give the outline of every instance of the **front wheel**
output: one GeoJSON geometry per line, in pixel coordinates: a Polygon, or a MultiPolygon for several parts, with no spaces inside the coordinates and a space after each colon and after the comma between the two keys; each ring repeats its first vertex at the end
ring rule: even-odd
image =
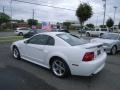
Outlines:
{"type": "Polygon", "coordinates": [[[117,53],[117,47],[115,46],[113,46],[111,50],[111,54],[114,55],[117,53]]]}
{"type": "Polygon", "coordinates": [[[100,38],[103,34],[102,32],[100,35],[100,38]]]}
{"type": "Polygon", "coordinates": [[[23,36],[23,33],[21,32],[20,31],[19,36],[23,36]]]}
{"type": "Polygon", "coordinates": [[[90,33],[86,33],[86,36],[89,37],[90,35],[90,33]]]}
{"type": "Polygon", "coordinates": [[[13,56],[14,58],[19,60],[20,58],[20,53],[17,47],[14,47],[12,53],[13,51],[13,56]]]}
{"type": "Polygon", "coordinates": [[[59,58],[57,58],[53,60],[51,64],[51,69],[54,75],[60,78],[62,78],[67,77],[70,73],[69,67],[68,66],[65,61],[59,58]]]}

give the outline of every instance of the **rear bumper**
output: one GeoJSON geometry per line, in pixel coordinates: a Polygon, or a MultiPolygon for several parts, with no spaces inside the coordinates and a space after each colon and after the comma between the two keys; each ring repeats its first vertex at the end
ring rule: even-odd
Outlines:
{"type": "Polygon", "coordinates": [[[89,76],[93,74],[96,74],[102,70],[104,68],[106,59],[107,57],[106,53],[105,52],[99,56],[94,60],[89,62],[83,62],[78,65],[79,66],[73,66],[73,64],[71,68],[70,66],[71,72],[71,74],[74,75],[89,76]]]}

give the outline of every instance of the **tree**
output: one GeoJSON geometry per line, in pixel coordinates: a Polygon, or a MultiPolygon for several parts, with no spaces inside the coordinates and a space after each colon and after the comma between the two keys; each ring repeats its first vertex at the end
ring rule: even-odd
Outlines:
{"type": "Polygon", "coordinates": [[[76,16],[77,16],[82,27],[83,27],[85,21],[87,21],[90,17],[91,19],[92,14],[93,16],[92,7],[86,3],[82,3],[84,4],[80,4],[76,11],[76,16]]]}
{"type": "Polygon", "coordinates": [[[89,28],[94,28],[94,24],[89,23],[91,24],[87,24],[85,25],[89,28]]]}
{"type": "Polygon", "coordinates": [[[113,22],[112,18],[110,18],[106,21],[106,25],[109,29],[110,28],[114,25],[114,20],[113,22]]]}
{"type": "Polygon", "coordinates": [[[71,23],[69,22],[63,22],[63,26],[67,28],[65,29],[68,29],[68,31],[71,25],[71,23]]]}
{"type": "Polygon", "coordinates": [[[29,26],[36,25],[38,24],[38,20],[32,19],[28,19],[27,22],[29,26]]]}
{"type": "Polygon", "coordinates": [[[120,30],[120,23],[119,21],[118,27],[120,30]]]}
{"type": "Polygon", "coordinates": [[[5,23],[6,23],[10,21],[10,18],[7,14],[3,13],[0,12],[0,28],[2,24],[5,23]]]}
{"type": "Polygon", "coordinates": [[[0,26],[2,23],[6,23],[10,21],[10,17],[6,14],[4,13],[0,13],[0,26]]]}

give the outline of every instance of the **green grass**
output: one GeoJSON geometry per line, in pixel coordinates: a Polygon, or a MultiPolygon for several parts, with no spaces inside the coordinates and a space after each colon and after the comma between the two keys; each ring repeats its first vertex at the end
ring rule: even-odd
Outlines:
{"type": "Polygon", "coordinates": [[[5,37],[0,37],[0,42],[4,42],[15,41],[23,39],[23,37],[21,36],[9,36],[5,37]]]}

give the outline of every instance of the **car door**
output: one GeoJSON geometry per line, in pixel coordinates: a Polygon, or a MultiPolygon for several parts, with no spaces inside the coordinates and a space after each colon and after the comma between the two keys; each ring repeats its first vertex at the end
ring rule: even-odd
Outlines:
{"type": "Polygon", "coordinates": [[[25,57],[33,62],[41,64],[44,64],[45,52],[45,46],[47,42],[48,36],[46,35],[37,35],[31,38],[25,43],[24,47],[26,51],[25,51],[24,55],[25,57]]]}
{"type": "Polygon", "coordinates": [[[92,29],[91,31],[91,35],[95,35],[95,29],[92,29]]]}
{"type": "Polygon", "coordinates": [[[99,36],[100,29],[95,29],[94,35],[99,36]]]}

